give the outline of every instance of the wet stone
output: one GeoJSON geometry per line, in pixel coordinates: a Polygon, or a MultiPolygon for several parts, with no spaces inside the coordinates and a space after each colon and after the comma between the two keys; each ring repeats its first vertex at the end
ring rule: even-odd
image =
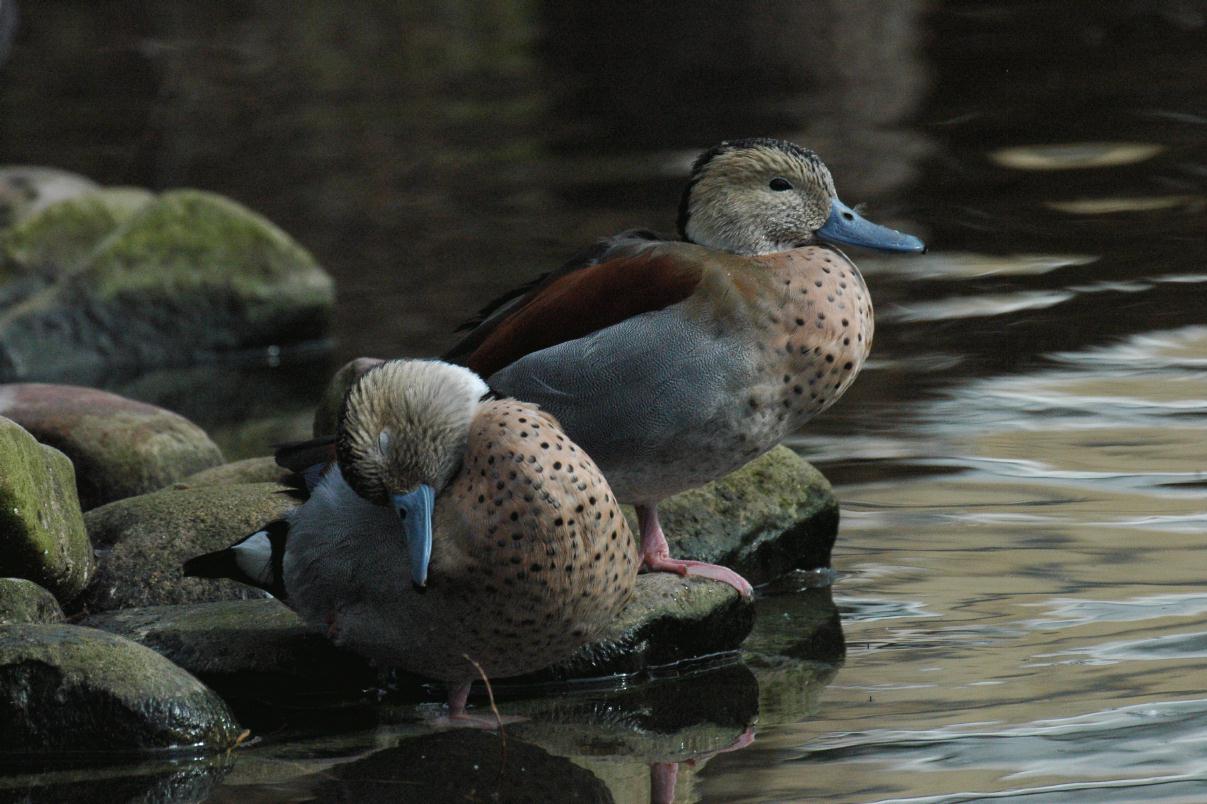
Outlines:
{"type": "Polygon", "coordinates": [[[241,730],[224,702],[196,679],[155,652],[123,638],[97,630],[68,625],[13,625],[0,629],[0,743],[0,753],[33,755],[54,752],[106,752],[174,749],[209,753],[232,746],[241,730]]]}
{"type": "Polygon", "coordinates": [[[24,218],[16,228],[0,237],[1,286],[17,283],[2,293],[23,302],[0,321],[0,379],[44,379],[98,375],[117,367],[183,366],[222,354],[321,341],[326,335],[334,299],[334,283],[306,250],[266,219],[227,198],[195,190],[176,190],[153,198],[108,229],[105,211],[136,199],[115,200],[99,212],[95,198],[85,195],[69,198],[24,218]],[[67,242],[68,268],[57,259],[45,260],[67,242]]]}
{"type": "Polygon", "coordinates": [[[50,592],[33,582],[22,578],[0,578],[0,626],[30,623],[59,623],[65,618],[62,610],[55,598],[50,592]]]}
{"type": "MultiPolygon", "coordinates": [[[[186,669],[222,689],[258,689],[323,692],[358,689],[374,685],[378,677],[366,660],[338,648],[276,600],[234,600],[219,602],[137,608],[91,615],[85,624],[122,635],[158,651],[186,669]]],[[[651,668],[736,651],[753,624],[753,606],[727,585],[699,578],[686,578],[661,573],[639,576],[636,593],[607,636],[554,667],[505,684],[525,684],[644,671],[651,668]]],[[[395,680],[403,686],[416,684],[416,677],[398,673],[395,680]]]]}
{"type": "Polygon", "coordinates": [[[649,573],[638,576],[633,596],[604,637],[579,649],[574,655],[548,669],[523,677],[523,681],[560,680],[642,672],[647,669],[735,651],[750,632],[754,622],[754,607],[727,584],[696,577],[682,577],[669,573],[649,573]]]}
{"type": "Polygon", "coordinates": [[[194,487],[268,482],[273,483],[284,483],[291,478],[292,473],[288,470],[278,466],[272,456],[262,456],[220,465],[198,472],[183,479],[178,485],[184,487],[194,487]]]}
{"type": "MultiPolygon", "coordinates": [[[[25,218],[61,201],[95,191],[100,188],[92,180],[78,174],[56,168],[27,165],[0,166],[0,230],[13,226],[25,218]]],[[[0,9],[0,18],[6,11],[0,9]]]]}
{"type": "Polygon", "coordinates": [[[19,425],[0,416],[0,575],[29,579],[48,589],[63,603],[77,597],[95,570],[92,547],[89,542],[77,497],[72,461],[56,449],[39,443],[19,425]]]}
{"type": "Polygon", "coordinates": [[[67,385],[25,383],[0,386],[0,414],[13,419],[43,443],[51,445],[66,454],[75,466],[76,482],[81,504],[85,510],[119,499],[154,491],[197,472],[223,463],[221,451],[200,428],[188,420],[165,409],[92,388],[67,385]]]}
{"type": "Polygon", "coordinates": [[[266,592],[226,579],[184,578],[181,565],[191,557],[226,547],[300,504],[295,490],[275,483],[252,483],[175,488],[117,501],[89,511],[85,516],[88,532],[99,556],[96,576],[76,605],[92,612],[144,606],[265,597],[266,592]]]}
{"type": "MultiPolygon", "coordinates": [[[[838,505],[828,480],[815,468],[789,448],[780,445],[722,479],[672,497],[659,505],[660,519],[673,557],[723,564],[734,569],[753,584],[764,584],[797,568],[828,567],[838,525],[838,505]]],[[[631,526],[636,530],[636,518],[629,512],[631,526]]]]}
{"type": "Polygon", "coordinates": [[[255,693],[356,691],[375,684],[377,675],[366,660],[338,648],[322,634],[308,627],[296,613],[274,599],[265,599],[137,608],[92,615],[85,622],[88,626],[119,634],[154,650],[221,690],[234,690],[241,694],[255,693]]]}

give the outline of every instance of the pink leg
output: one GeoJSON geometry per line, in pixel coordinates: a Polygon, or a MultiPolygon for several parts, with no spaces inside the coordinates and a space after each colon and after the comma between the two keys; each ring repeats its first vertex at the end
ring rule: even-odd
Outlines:
{"type": "Polygon", "coordinates": [[[650,798],[651,804],[670,804],[674,801],[679,763],[653,763],[651,767],[651,785],[650,798]]]}
{"type": "Polygon", "coordinates": [[[734,587],[743,598],[752,597],[752,585],[736,572],[724,566],[697,561],[672,559],[669,555],[669,548],[659,522],[656,505],[635,505],[641,532],[643,560],[644,567],[651,571],[673,572],[680,575],[694,575],[714,579],[728,584],[734,587]]]}
{"type": "Polygon", "coordinates": [[[468,714],[466,710],[466,704],[472,681],[466,681],[454,687],[449,688],[447,705],[449,709],[447,716],[432,718],[429,723],[437,728],[460,727],[475,728],[492,731],[497,729],[500,725],[509,725],[514,723],[523,722],[526,718],[519,716],[508,716],[504,715],[497,718],[492,714],[481,716],[468,714]]]}
{"type": "Polygon", "coordinates": [[[466,708],[466,704],[472,681],[466,681],[454,687],[450,687],[448,694],[448,699],[449,715],[450,719],[456,719],[467,718],[466,708]]]}

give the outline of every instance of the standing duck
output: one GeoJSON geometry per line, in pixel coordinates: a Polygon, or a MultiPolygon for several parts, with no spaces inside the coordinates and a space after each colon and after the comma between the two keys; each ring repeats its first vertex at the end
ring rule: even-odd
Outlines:
{"type": "Polygon", "coordinates": [[[442,680],[448,685],[450,717],[465,718],[465,699],[479,666],[488,676],[505,677],[536,670],[569,655],[579,646],[601,635],[630,597],[639,565],[638,547],[603,476],[592,460],[565,435],[555,419],[531,404],[492,397],[485,383],[469,369],[437,361],[389,361],[363,375],[346,396],[337,436],[338,462],[310,473],[311,496],[302,506],[225,550],[194,558],[185,564],[185,575],[234,578],[270,591],[340,645],[385,664],[442,680]]]}
{"type": "Polygon", "coordinates": [[[868,290],[856,266],[831,244],[916,253],[926,251],[920,239],[869,222],[839,200],[829,170],[814,152],[785,141],[759,138],[722,142],[695,161],[677,216],[680,240],[669,240],[645,231],[630,231],[599,242],[570,263],[489,305],[444,359],[473,368],[498,393],[532,402],[551,413],[602,468],[618,500],[635,504],[640,526],[643,563],[646,569],[714,577],[750,595],[750,583],[727,567],[671,558],[658,518],[657,503],[671,495],[717,479],[772,448],[801,425],[837,401],[860,370],[872,344],[873,314],[868,290]]]}

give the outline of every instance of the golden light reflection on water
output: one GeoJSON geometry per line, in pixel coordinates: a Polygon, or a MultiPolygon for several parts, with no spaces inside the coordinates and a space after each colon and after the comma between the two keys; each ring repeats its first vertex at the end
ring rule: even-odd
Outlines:
{"type": "MultiPolygon", "coordinates": [[[[913,446],[914,459],[964,470],[915,480],[862,483],[839,488],[845,517],[834,563],[844,574],[834,592],[846,614],[847,660],[810,720],[772,719],[760,730],[758,749],[784,756],[782,766],[748,771],[746,783],[768,795],[797,789],[805,778],[811,795],[839,800],[946,800],[935,791],[1032,792],[1037,800],[1102,800],[1113,784],[1124,801],[1148,784],[1167,786],[1175,801],[1207,777],[1207,758],[1189,747],[1207,738],[1207,645],[1203,550],[1207,528],[1207,490],[1193,483],[1207,468],[1207,377],[1198,367],[1207,354],[1207,340],[1201,327],[1139,336],[1114,345],[1059,355],[1062,367],[974,382],[914,410],[924,435],[913,446]]],[[[719,778],[708,789],[736,800],[757,801],[719,778]]]]}
{"type": "Polygon", "coordinates": [[[1151,143],[1119,142],[1099,142],[1095,143],[1071,143],[1006,147],[990,153],[990,160],[1001,166],[1021,170],[1043,171],[1114,167],[1142,162],[1153,158],[1165,150],[1163,146],[1151,143]]]}
{"type": "Polygon", "coordinates": [[[1154,196],[1089,198],[1061,201],[1044,201],[1045,206],[1058,211],[1078,215],[1098,215],[1139,212],[1148,212],[1183,208],[1191,210],[1201,210],[1207,202],[1207,198],[1195,195],[1173,195],[1169,196],[1154,196]]]}

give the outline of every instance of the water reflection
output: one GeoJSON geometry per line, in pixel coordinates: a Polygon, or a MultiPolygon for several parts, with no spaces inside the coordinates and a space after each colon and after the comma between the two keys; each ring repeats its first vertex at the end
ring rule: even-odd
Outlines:
{"type": "MultiPolygon", "coordinates": [[[[1202,757],[1202,551],[1207,334],[1203,321],[1202,221],[1207,178],[1202,77],[1207,71],[1207,16],[1198,2],[1113,0],[1077,6],[996,0],[891,4],[829,0],[732,6],[677,2],[622,9],[610,3],[375,4],[346,8],[163,4],[27,3],[22,31],[0,75],[0,147],[9,159],[71,167],[107,183],[192,184],[234,195],[300,236],[340,281],[337,356],[440,353],[453,327],[484,300],[562,259],[595,236],[637,224],[669,230],[690,153],[725,136],[765,133],[798,139],[824,154],[844,195],[923,231],[934,252],[906,263],[859,255],[879,313],[874,358],[846,397],[792,442],[831,476],[845,509],[836,553],[838,608],[804,603],[830,592],[782,590],[762,601],[744,662],[757,683],[758,739],[677,774],[679,799],[764,800],[1202,800],[1207,783],[1202,757]]],[[[579,699],[541,735],[538,703],[525,741],[553,760],[587,768],[619,800],[650,796],[651,764],[677,760],[678,725],[579,699]]],[[[339,735],[282,732],[236,755],[220,795],[284,798],[336,778],[333,769],[420,736],[415,707],[399,704],[392,722],[375,701],[339,735]]],[[[321,368],[181,380],[177,391],[146,378],[119,387],[181,408],[218,432],[230,456],[259,453],[254,440],[302,430],[321,368]]],[[[679,725],[705,753],[742,743],[747,725],[737,711],[679,725]]],[[[748,681],[733,681],[736,701],[749,703],[748,681]]],[[[651,687],[670,698],[674,680],[651,687]]]]}

